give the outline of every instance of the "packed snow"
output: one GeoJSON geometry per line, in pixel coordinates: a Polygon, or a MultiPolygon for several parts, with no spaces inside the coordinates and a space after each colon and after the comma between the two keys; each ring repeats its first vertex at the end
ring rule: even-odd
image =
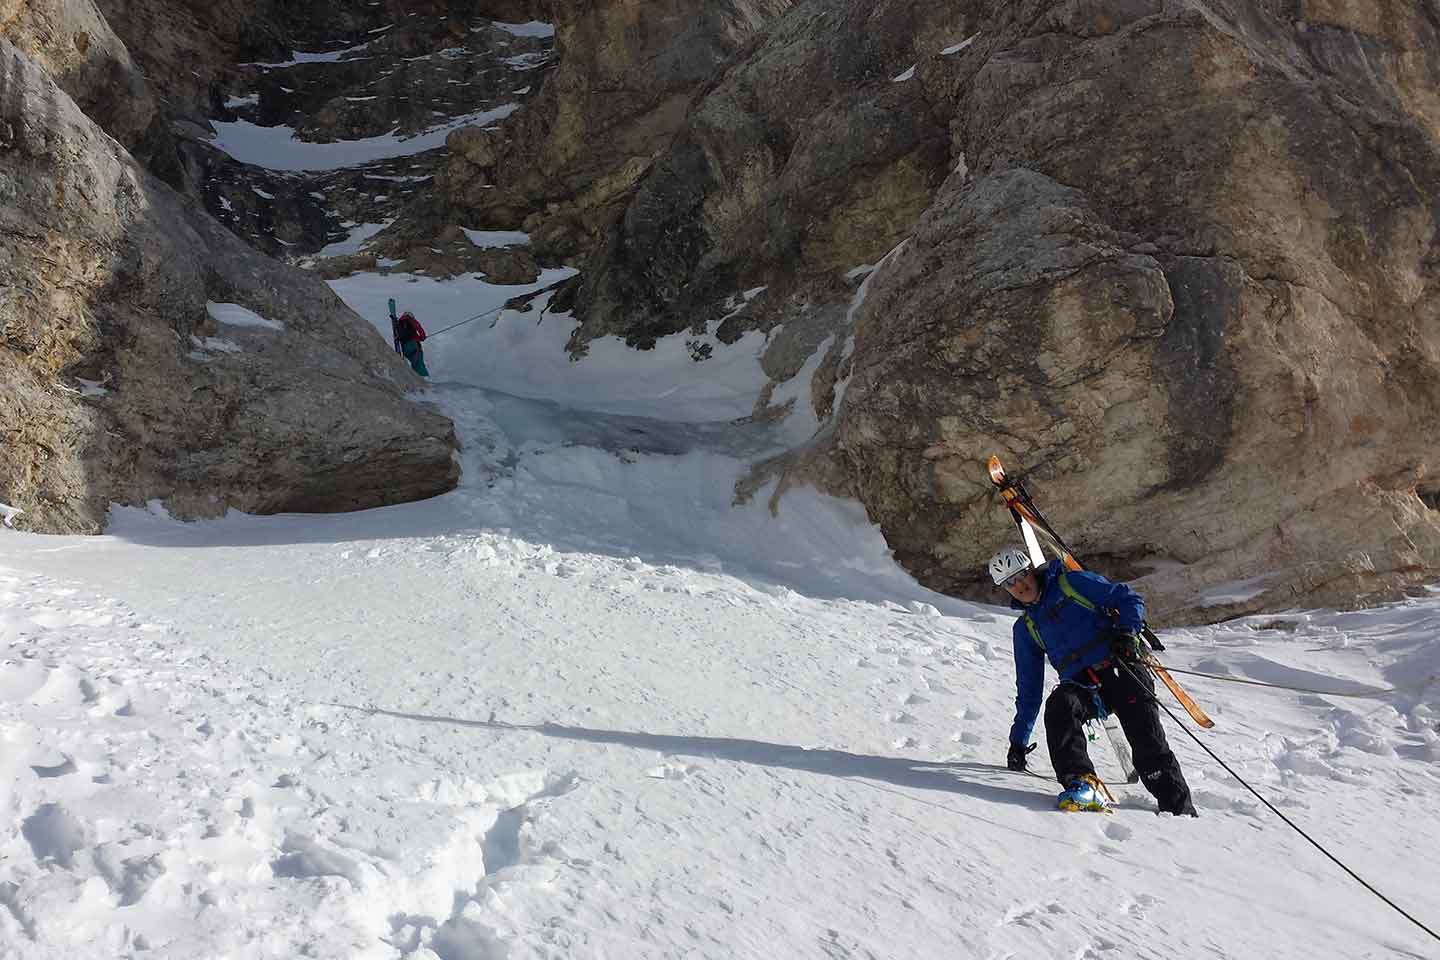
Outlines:
{"type": "Polygon", "coordinates": [[[283,322],[265,317],[239,304],[208,301],[206,305],[208,315],[219,324],[243,327],[253,327],[278,331],[285,329],[283,322]]]}
{"type": "Polygon", "coordinates": [[[979,32],[956,44],[945,48],[941,50],[941,56],[951,56],[959,53],[967,49],[979,36],[979,32]]]}
{"type": "Polygon", "coordinates": [[[726,347],[711,332],[663,338],[653,350],[636,352],[614,336],[591,341],[585,357],[573,361],[565,350],[576,325],[570,314],[550,311],[548,293],[535,299],[527,312],[500,309],[508,299],[542,290],[574,274],[570,268],[545,269],[533,285],[495,285],[475,273],[445,280],[414,275],[361,273],[329,282],[332,288],[389,339],[388,298],[396,298],[398,310],[411,310],[433,336],[425,343],[426,362],[436,382],[469,382],[509,394],[602,412],[684,422],[724,421],[748,416],[768,379],[758,362],[767,340],[762,332],[752,332],[726,347]],[[709,347],[709,359],[695,360],[709,347]]]}
{"type": "Polygon", "coordinates": [[[242,67],[256,67],[266,69],[286,68],[303,64],[332,63],[352,58],[347,55],[363,51],[369,46],[369,42],[333,51],[320,52],[292,51],[290,60],[277,62],[254,62],[237,64],[242,67]]]}
{"type": "Polygon", "coordinates": [[[492,248],[529,245],[531,239],[528,233],[522,231],[494,230],[483,231],[462,228],[466,236],[478,248],[492,248]]]}
{"type": "MultiPolygon", "coordinates": [[[[1053,781],[1002,768],[1014,694],[1009,612],[935,595],[905,576],[858,505],[802,490],[733,506],[733,481],[749,459],[785,439],[783,426],[685,417],[706,405],[640,403],[635,383],[666,374],[674,358],[634,350],[545,363],[573,322],[536,310],[426,348],[449,371],[424,397],[453,418],[463,444],[461,488],[431,501],[344,515],[249,517],[180,524],[159,508],[116,508],[102,538],[0,534],[0,760],[7,825],[0,834],[0,938],[12,957],[546,957],[1426,957],[1435,945],[1295,836],[1173,728],[1171,735],[1203,814],[1198,820],[1157,817],[1143,789],[1120,785],[1113,815],[1056,813],[1053,781]],[[529,384],[533,400],[497,388],[508,379],[529,384]]],[[[1336,692],[1299,693],[1185,678],[1218,723],[1204,740],[1346,862],[1421,918],[1440,917],[1440,876],[1433,799],[1440,784],[1440,591],[1359,613],[1301,612],[1165,633],[1173,666],[1336,692]]],[[[433,314],[448,300],[479,307],[502,295],[477,278],[427,285],[389,277],[390,293],[433,314]]],[[[685,369],[703,395],[708,372],[756,360],[744,341],[685,369]]],[[[382,277],[334,285],[372,318],[382,277]]],[[[997,507],[996,544],[1009,523],[997,507]]],[[[1096,746],[1102,776],[1114,761],[1096,746]]]]}
{"type": "Polygon", "coordinates": [[[536,38],[552,38],[556,35],[553,24],[537,21],[531,21],[523,23],[509,23],[492,20],[493,26],[514,36],[536,38]]]}
{"type": "MultiPolygon", "coordinates": [[[[433,382],[418,396],[455,422],[463,475],[458,489],[429,501],[347,514],[174,521],[161,503],[114,509],[103,537],[21,533],[23,512],[0,503],[0,933],[0,958],[404,958],[408,960],[895,958],[1416,958],[1437,956],[1436,943],[1307,845],[1174,726],[1168,728],[1202,817],[1161,818],[1141,787],[1111,783],[1120,801],[1111,815],[1058,813],[1043,741],[1027,775],[1003,768],[1015,693],[1009,610],[937,595],[903,572],[861,505],[800,487],[772,502],[775,481],[737,501],[736,482],[752,464],[834,428],[809,405],[810,378],[837,343],[831,336],[769,398],[784,418],[750,418],[766,386],[764,332],[721,343],[713,325],[635,351],[613,336],[575,343],[576,319],[552,306],[555,287],[576,271],[552,266],[529,285],[498,285],[481,276],[360,273],[329,284],[389,342],[389,298],[421,318],[433,382]]],[[[1296,611],[1164,633],[1167,661],[1218,723],[1199,737],[1344,862],[1434,929],[1440,919],[1440,831],[1434,812],[1440,769],[1440,587],[1405,602],[1360,612],[1296,611]]],[[[439,147],[451,129],[507,116],[514,104],[456,119],[416,137],[304,144],[287,128],[217,121],[216,148],[273,170],[334,170],[439,147]]],[[[239,304],[208,302],[209,316],[244,339],[284,326],[239,304]]],[[[894,252],[853,271],[852,322],[894,252]]],[[[355,224],[324,256],[357,252],[384,224],[355,224]]],[[[523,231],[465,231],[479,247],[528,244],[523,231]]],[[[243,348],[226,337],[191,338],[195,361],[243,348]]],[[[514,36],[552,38],[551,24],[494,24],[514,36]]],[[[260,66],[339,61],[365,45],[260,66]]],[[[1007,544],[1014,530],[997,504],[991,547],[1007,544]]],[[[1246,596],[1253,582],[1212,589],[1215,604],[1246,596]]],[[[1118,780],[1112,755],[1094,744],[1100,774],[1118,780]]],[[[758,286],[728,298],[736,314],[765,291],[758,286]]],[[[524,69],[549,60],[536,53],[505,61],[524,69]]]]}
{"type": "Polygon", "coordinates": [[[394,220],[377,223],[348,223],[349,231],[345,239],[331,243],[320,249],[314,256],[322,258],[329,257],[336,257],[360,253],[369,241],[392,223],[394,220]]]}
{"type": "Polygon", "coordinates": [[[210,122],[216,132],[210,144],[238,161],[277,171],[325,171],[360,166],[374,161],[418,154],[443,146],[450,132],[463,127],[489,124],[504,118],[519,108],[512,103],[450,119],[435,127],[410,137],[403,137],[393,134],[324,143],[299,140],[289,126],[260,126],[244,120],[210,122]]]}

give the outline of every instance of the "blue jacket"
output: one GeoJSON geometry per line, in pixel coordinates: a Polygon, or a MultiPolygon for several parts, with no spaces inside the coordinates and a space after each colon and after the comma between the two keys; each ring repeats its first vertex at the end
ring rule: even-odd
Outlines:
{"type": "Polygon", "coordinates": [[[1088,668],[1109,658],[1109,634],[1114,626],[1138,633],[1144,626],[1144,602],[1130,587],[1088,571],[1066,571],[1062,561],[1056,558],[1036,573],[1041,581],[1041,594],[1037,602],[1026,606],[1012,599],[1011,606],[1025,613],[1014,623],[1013,640],[1017,690],[1015,719],[1010,734],[1011,744],[1028,745],[1043,698],[1044,663],[1047,656],[1063,680],[1074,680],[1088,668]],[[1093,605],[1093,610],[1066,595],[1059,580],[1062,572],[1072,590],[1093,605]],[[1039,634],[1044,650],[1031,634],[1030,623],[1039,634]]]}

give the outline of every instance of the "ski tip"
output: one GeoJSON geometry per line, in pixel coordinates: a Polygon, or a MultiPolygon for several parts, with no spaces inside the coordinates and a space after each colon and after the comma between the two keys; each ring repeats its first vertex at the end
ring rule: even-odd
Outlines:
{"type": "Polygon", "coordinates": [[[1006,481],[1006,477],[1004,469],[998,456],[993,455],[988,458],[987,467],[992,483],[998,486],[1003,486],[1006,481]]]}

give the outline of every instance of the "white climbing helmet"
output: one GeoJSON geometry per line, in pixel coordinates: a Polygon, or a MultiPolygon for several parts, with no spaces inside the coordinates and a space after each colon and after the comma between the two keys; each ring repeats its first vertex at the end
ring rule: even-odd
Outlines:
{"type": "Polygon", "coordinates": [[[988,568],[993,581],[998,586],[1005,584],[1013,578],[1030,570],[1031,562],[1029,555],[1024,551],[1015,547],[1010,547],[994,555],[989,561],[988,568]]]}

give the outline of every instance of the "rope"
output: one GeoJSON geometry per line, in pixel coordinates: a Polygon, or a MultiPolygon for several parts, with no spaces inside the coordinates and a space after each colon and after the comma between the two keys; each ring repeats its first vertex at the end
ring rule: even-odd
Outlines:
{"type": "MultiPolygon", "coordinates": [[[[1202,741],[1152,692],[1148,692],[1149,699],[1163,710],[1167,716],[1228,773],[1252,794],[1267,808],[1325,856],[1378,898],[1435,940],[1440,943],[1440,935],[1397,904],[1340,860],[1272,804],[1202,741]]],[[[1120,665],[1143,690],[1147,689],[1130,665],[1122,661],[1117,661],[1120,665]]]]}
{"type": "MultiPolygon", "coordinates": [[[[516,304],[527,303],[537,298],[542,294],[553,291],[569,281],[568,277],[540,289],[512,297],[500,306],[468,318],[429,334],[430,339],[443,333],[479,319],[498,314],[516,304]]],[[[548,301],[542,307],[537,325],[542,322],[549,305],[548,301]]],[[[491,327],[496,324],[492,320],[491,327]]]]}
{"type": "MultiPolygon", "coordinates": [[[[1116,661],[1147,693],[1149,700],[1159,706],[1176,725],[1230,775],[1287,825],[1370,892],[1433,939],[1440,942],[1440,935],[1382,893],[1334,855],[1272,804],[1202,741],[1173,711],[1145,686],[1130,665],[1121,659],[1116,661]]],[[[1066,554],[1070,553],[1068,547],[1053,529],[1025,491],[1021,480],[1017,478],[1014,483],[1040,523],[1042,529],[1066,554]]],[[[1213,679],[1329,695],[1346,696],[1373,696],[1373,694],[1335,694],[1230,677],[1212,676],[1213,679]]],[[[1193,671],[1175,670],[1175,672],[1204,676],[1211,676],[1193,671]]],[[[1425,687],[1440,675],[1433,675],[1425,680],[1425,687]]]]}
{"type": "Polygon", "coordinates": [[[479,319],[496,314],[506,309],[506,304],[501,306],[471,317],[442,329],[428,334],[430,339],[443,333],[479,319]]]}
{"type": "Polygon", "coordinates": [[[1440,674],[1433,674],[1423,680],[1415,683],[1375,689],[1361,692],[1334,691],[1268,682],[1191,670],[1182,669],[1167,665],[1166,669],[1173,674],[1181,674],[1206,678],[1219,681],[1328,696],[1356,698],[1377,698],[1383,695],[1411,690],[1422,690],[1440,678],[1440,674]]]}

